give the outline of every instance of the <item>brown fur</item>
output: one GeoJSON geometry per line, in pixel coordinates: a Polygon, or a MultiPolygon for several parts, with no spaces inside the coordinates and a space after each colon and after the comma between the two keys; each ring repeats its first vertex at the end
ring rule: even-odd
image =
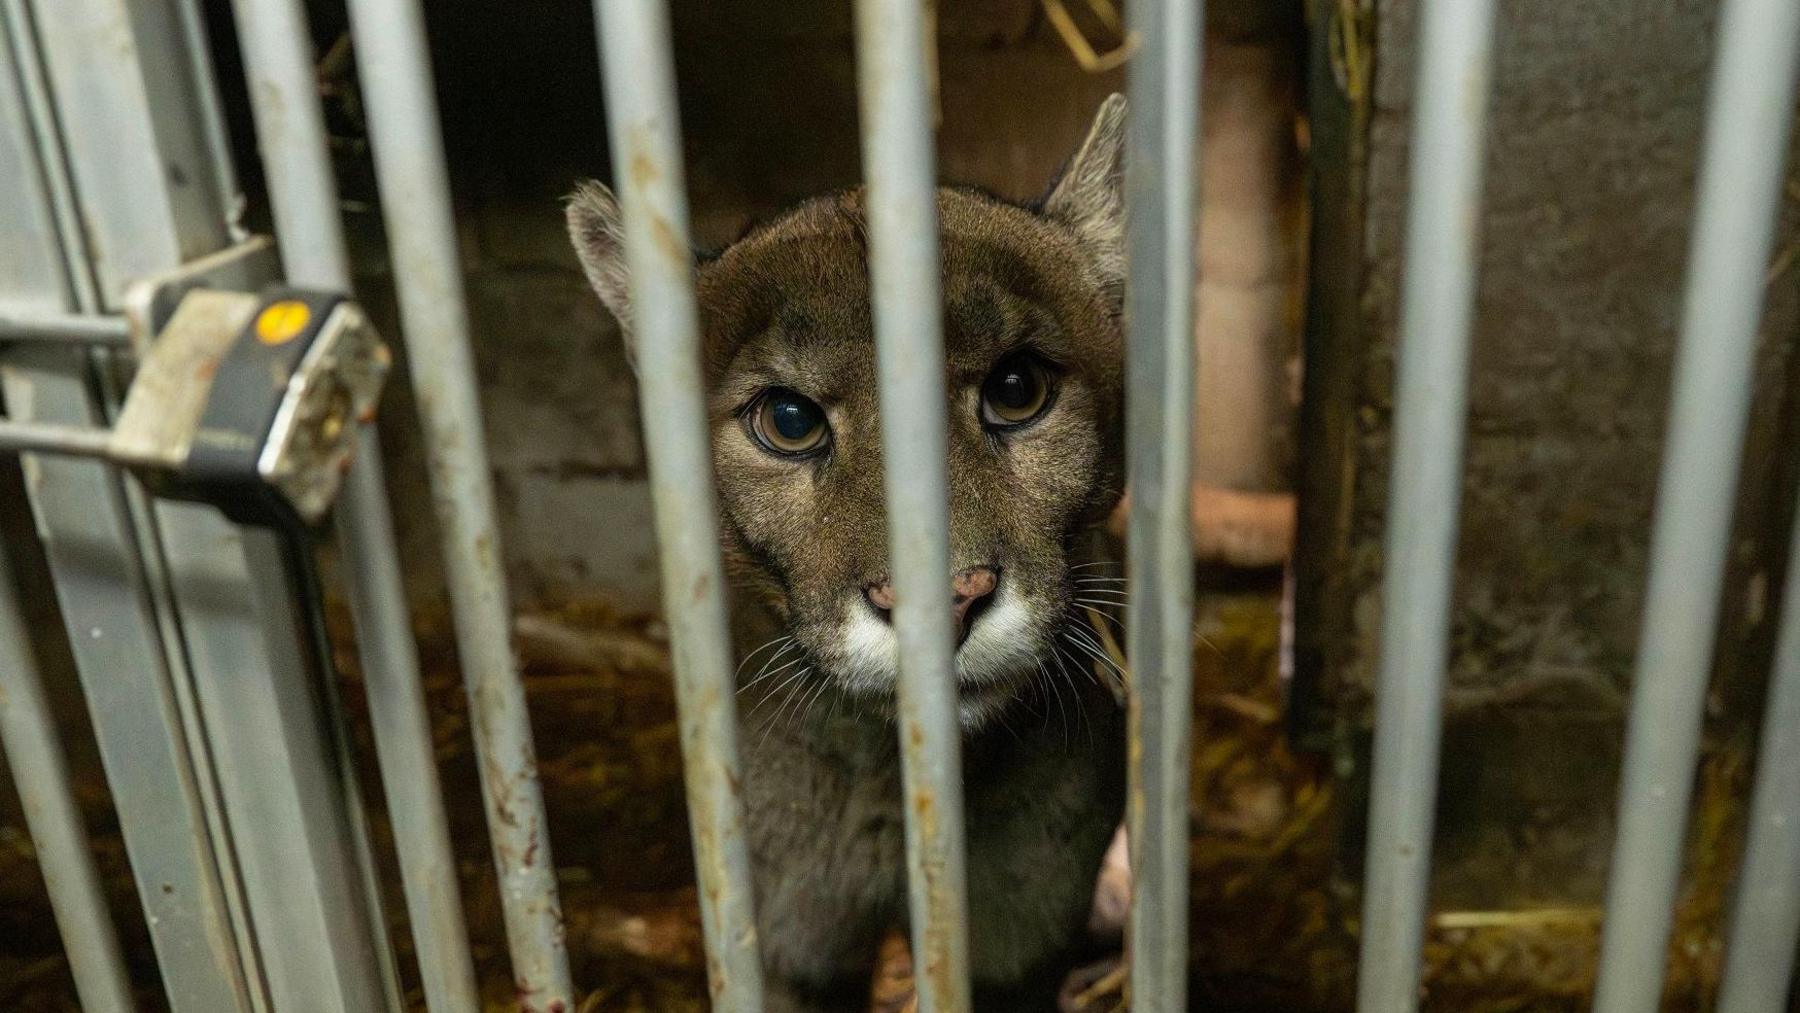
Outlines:
{"type": "MultiPolygon", "coordinates": [[[[742,699],[747,801],[763,950],[777,1009],[844,1008],[883,930],[906,917],[891,636],[865,594],[890,576],[863,193],[855,190],[804,202],[697,266],[709,418],[740,656],[749,670],[742,699]],[[776,456],[750,436],[757,399],[774,387],[797,391],[825,409],[830,449],[808,459],[776,456]]],[[[1077,938],[1098,863],[1118,817],[1123,774],[1119,713],[1079,646],[1086,632],[1074,616],[1086,530],[1104,518],[1120,494],[1121,397],[1119,150],[1123,103],[1115,97],[1101,111],[1091,136],[1039,209],[1019,207],[979,193],[945,188],[938,195],[945,311],[952,571],[988,567],[999,575],[991,609],[975,616],[957,658],[963,701],[973,967],[984,1010],[1039,1001],[1026,986],[1077,938]],[[983,424],[981,385],[1001,360],[1024,349],[1049,366],[1053,399],[1033,422],[1008,431],[983,424]]],[[[571,233],[595,288],[623,322],[631,320],[617,206],[593,183],[570,202],[571,233]]]]}

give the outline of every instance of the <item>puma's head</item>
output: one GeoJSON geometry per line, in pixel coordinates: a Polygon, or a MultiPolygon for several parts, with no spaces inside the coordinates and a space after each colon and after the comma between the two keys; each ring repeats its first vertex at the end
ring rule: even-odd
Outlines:
{"type": "MultiPolygon", "coordinates": [[[[1079,535],[1107,514],[1120,493],[1123,243],[1121,182],[1124,100],[1116,95],[1103,105],[1085,142],[1040,203],[1026,208],[966,190],[940,189],[937,200],[941,234],[953,589],[960,640],[956,655],[964,724],[973,728],[1000,712],[1029,682],[1055,672],[1077,585],[1071,557],[1079,535]]],[[[894,694],[897,648],[890,621],[892,600],[863,191],[853,190],[806,201],[696,264],[709,410],[726,560],[734,579],[759,593],[783,620],[804,660],[795,669],[880,705],[894,694]]],[[[587,184],[567,207],[572,238],[591,282],[633,340],[618,206],[604,186],[587,184]]]]}

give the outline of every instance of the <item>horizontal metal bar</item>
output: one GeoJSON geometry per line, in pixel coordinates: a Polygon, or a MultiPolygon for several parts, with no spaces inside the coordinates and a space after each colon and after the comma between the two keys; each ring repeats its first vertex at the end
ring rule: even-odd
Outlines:
{"type": "Polygon", "coordinates": [[[681,743],[713,1003],[719,1010],[761,1010],[763,983],[755,927],[750,859],[745,836],[732,651],[728,627],[701,353],[699,315],[695,292],[669,16],[664,0],[596,0],[613,166],[635,168],[619,174],[633,318],[661,570],[679,708],[681,743]]]}
{"type": "Polygon", "coordinates": [[[1800,60],[1800,7],[1791,0],[1727,0],[1723,5],[1708,109],[1667,440],[1656,506],[1648,586],[1636,661],[1595,1006],[1597,1013],[1639,1013],[1659,1006],[1665,977],[1666,953],[1678,884],[1750,398],[1767,266],[1773,247],[1800,60]]]}
{"type": "Polygon", "coordinates": [[[1800,570],[1800,516],[1798,512],[1790,541],[1789,566],[1779,632],[1758,750],[1759,757],[1749,816],[1749,838],[1740,868],[1718,1013],[1779,1013],[1787,1009],[1794,978],[1796,949],[1800,944],[1800,570]]]}
{"type": "Polygon", "coordinates": [[[1423,939],[1428,900],[1455,555],[1458,531],[1471,321],[1476,286],[1485,132],[1493,58],[1494,9],[1492,0],[1436,0],[1425,4],[1415,52],[1418,56],[1402,315],[1397,351],[1393,463],[1387,512],[1382,624],[1363,907],[1358,1006],[1361,1013],[1401,1013],[1418,1008],[1423,939]]]}
{"type": "Polygon", "coordinates": [[[575,1006],[563,925],[524,686],[511,644],[510,611],[489,461],[485,442],[440,122],[422,11],[418,0],[352,0],[349,8],[370,125],[371,143],[395,271],[402,321],[440,528],[458,648],[470,700],[472,724],[519,1005],[531,1013],[575,1006]]]}
{"type": "Polygon", "coordinates": [[[1193,578],[1190,519],[1195,341],[1193,298],[1198,221],[1195,172],[1199,140],[1203,5],[1192,0],[1148,0],[1128,6],[1129,35],[1143,41],[1126,74],[1129,103],[1125,168],[1128,279],[1126,293],[1127,422],[1129,599],[1127,636],[1133,683],[1127,709],[1131,775],[1127,815],[1134,881],[1129,927],[1133,1007],[1158,1013],[1186,1010],[1188,935],[1188,817],[1191,753],[1193,578]]]}
{"type": "MultiPolygon", "coordinates": [[[[372,428],[363,428],[335,515],[344,579],[354,621],[371,725],[427,1007],[435,1013],[473,1013],[480,1004],[432,735],[385,485],[379,443],[372,428]]],[[[319,98],[305,10],[297,0],[237,0],[233,2],[286,277],[292,284],[349,292],[352,276],[319,98]]]]}
{"type": "Polygon", "coordinates": [[[90,1013],[128,1013],[136,1007],[117,934],[110,916],[48,695],[33,651],[6,545],[0,540],[0,741],[18,793],[82,1008],[90,1013]]]}
{"type": "Polygon", "coordinates": [[[0,453],[38,452],[70,456],[106,459],[110,455],[112,434],[106,429],[8,419],[0,419],[0,453]]]}
{"type": "Polygon", "coordinates": [[[94,345],[127,346],[131,343],[128,324],[124,317],[68,314],[54,314],[36,315],[0,310],[0,343],[25,341],[66,343],[79,346],[94,345]]]}
{"type": "Polygon", "coordinates": [[[924,0],[859,0],[856,6],[856,47],[874,321],[877,350],[890,560],[896,603],[893,618],[898,644],[898,722],[902,759],[910,908],[916,987],[921,1013],[963,1013],[971,1008],[959,687],[955,673],[951,601],[945,378],[929,32],[933,31],[924,0]]]}

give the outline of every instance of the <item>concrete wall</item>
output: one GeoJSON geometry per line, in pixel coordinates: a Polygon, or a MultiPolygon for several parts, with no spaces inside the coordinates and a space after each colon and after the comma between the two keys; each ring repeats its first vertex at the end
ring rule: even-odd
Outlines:
{"type": "MultiPolygon", "coordinates": [[[[1440,884],[1471,903],[1532,896],[1597,900],[1602,884],[1622,719],[1642,604],[1649,525],[1662,441],[1716,5],[1698,0],[1626,0],[1598,5],[1529,0],[1501,5],[1490,137],[1451,662],[1451,722],[1445,760],[1446,848],[1456,854],[1461,833],[1511,835],[1512,847],[1480,846],[1484,868],[1440,870],[1440,884]],[[1555,859],[1496,873],[1533,833],[1555,859]]],[[[1312,82],[1316,152],[1313,304],[1309,328],[1301,550],[1299,699],[1313,740],[1359,757],[1378,649],[1379,599],[1392,417],[1392,362],[1398,316],[1416,0],[1379,0],[1366,11],[1344,3],[1313,3],[1319,25],[1312,82]]],[[[1800,236],[1800,184],[1786,202],[1756,372],[1756,406],[1746,456],[1713,701],[1709,759],[1744,748],[1758,705],[1793,493],[1800,291],[1791,256],[1800,236]]]]}

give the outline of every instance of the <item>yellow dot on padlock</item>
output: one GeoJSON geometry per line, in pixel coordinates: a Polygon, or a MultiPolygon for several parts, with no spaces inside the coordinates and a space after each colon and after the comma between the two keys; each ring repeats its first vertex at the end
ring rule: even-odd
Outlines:
{"type": "Polygon", "coordinates": [[[260,312],[255,323],[255,332],[258,340],[267,345],[277,345],[285,343],[300,334],[306,328],[311,316],[309,307],[299,300],[283,300],[270,305],[260,312]]]}

